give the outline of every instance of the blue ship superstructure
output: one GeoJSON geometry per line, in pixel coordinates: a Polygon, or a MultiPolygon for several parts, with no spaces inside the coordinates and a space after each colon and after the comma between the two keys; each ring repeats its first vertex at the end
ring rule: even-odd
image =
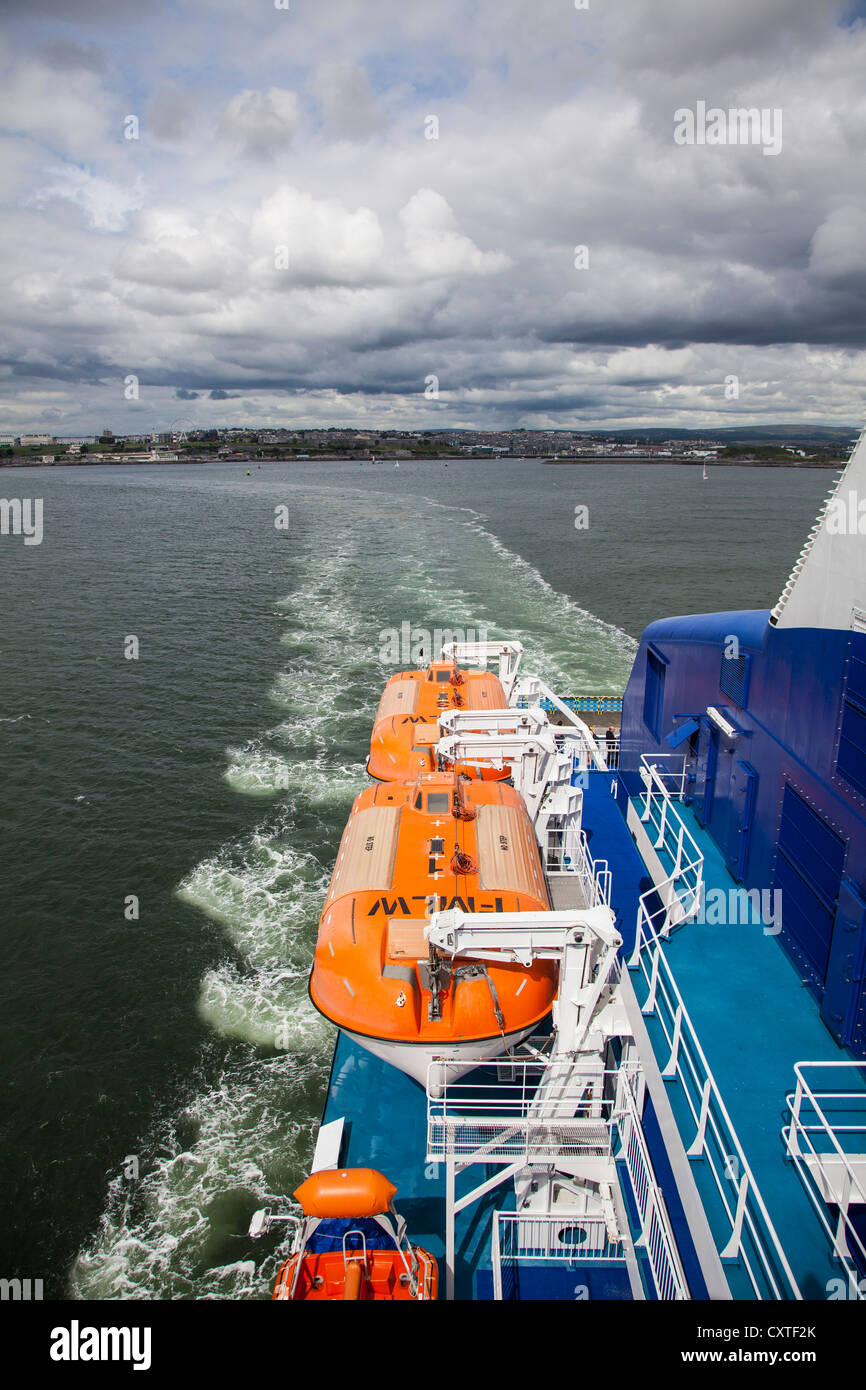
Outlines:
{"type": "Polygon", "coordinates": [[[655,622],[644,633],[623,705],[621,765],[624,785],[638,791],[640,757],[680,750],[685,770],[685,801],[720,852],[732,880],[761,895],[762,911],[817,1001],[826,1027],[856,1056],[866,1056],[866,740],[866,631],[774,626],[770,611],[722,613],[655,622]]]}
{"type": "Polygon", "coordinates": [[[775,609],[673,618],[652,624],[643,635],[623,701],[619,753],[536,677],[517,679],[512,642],[498,654],[509,704],[532,712],[524,721],[459,711],[441,719],[438,758],[508,766],[532,816],[552,911],[504,914],[430,910],[424,934],[433,960],[557,960],[560,993],[548,1028],[466,1076],[449,1073],[447,1053],[430,1068],[425,1090],[341,1034],[335,1052],[325,1113],[328,1151],[316,1161],[383,1168],[395,1181],[415,1239],[442,1261],[446,1297],[509,1299],[845,1299],[866,1297],[866,541],[858,532],[858,495],[866,497],[865,435],[819,517],[775,609]]]}

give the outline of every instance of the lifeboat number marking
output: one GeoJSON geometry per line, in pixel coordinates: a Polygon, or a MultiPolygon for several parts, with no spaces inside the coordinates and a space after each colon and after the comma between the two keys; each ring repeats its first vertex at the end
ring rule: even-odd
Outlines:
{"type": "MultiPolygon", "coordinates": [[[[465,899],[456,895],[450,899],[443,895],[439,895],[439,911],[458,909],[468,913],[481,912],[504,912],[503,898],[496,896],[492,903],[482,901],[476,906],[475,896],[470,896],[465,899]]],[[[428,902],[428,894],[415,895],[408,901],[402,895],[390,901],[385,895],[377,900],[367,914],[370,918],[381,911],[387,916],[396,916],[399,910],[402,915],[411,916],[413,912],[409,902],[428,902]]]]}

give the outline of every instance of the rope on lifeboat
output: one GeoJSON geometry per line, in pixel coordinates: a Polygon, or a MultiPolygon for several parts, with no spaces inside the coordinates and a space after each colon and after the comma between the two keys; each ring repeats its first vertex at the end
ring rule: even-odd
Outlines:
{"type": "Polygon", "coordinates": [[[499,1002],[495,985],[486,967],[484,973],[492,999],[494,1014],[504,1040],[505,1039],[504,1024],[505,1020],[499,1002]]]}
{"type": "MultiPolygon", "coordinates": [[[[491,997],[495,1018],[504,1042],[506,1038],[504,1027],[505,1019],[501,1009],[494,981],[491,979],[487,965],[480,962],[473,962],[453,970],[452,977],[453,981],[476,979],[483,976],[486,981],[491,997]]],[[[513,1054],[506,1044],[506,1051],[509,1055],[513,1054]]]]}
{"type": "Polygon", "coordinates": [[[475,860],[471,856],[460,849],[459,845],[455,842],[454,853],[450,862],[450,871],[456,875],[468,875],[478,873],[478,866],[475,860]]]}
{"type": "Polygon", "coordinates": [[[458,781],[454,788],[452,803],[452,817],[457,820],[463,820],[467,821],[476,819],[477,809],[467,805],[463,799],[461,793],[461,787],[458,781]]]}

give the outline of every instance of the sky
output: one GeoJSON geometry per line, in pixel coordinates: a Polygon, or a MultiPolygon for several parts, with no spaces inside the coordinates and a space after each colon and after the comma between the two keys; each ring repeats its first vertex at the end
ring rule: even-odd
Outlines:
{"type": "Polygon", "coordinates": [[[866,0],[275,0],[4,0],[0,17],[0,432],[42,431],[59,435],[256,425],[374,429],[716,427],[789,423],[862,426],[866,416],[866,0]],[[726,113],[744,107],[764,113],[766,135],[746,144],[726,113]],[[700,111],[721,112],[705,142],[699,143],[700,111]]]}

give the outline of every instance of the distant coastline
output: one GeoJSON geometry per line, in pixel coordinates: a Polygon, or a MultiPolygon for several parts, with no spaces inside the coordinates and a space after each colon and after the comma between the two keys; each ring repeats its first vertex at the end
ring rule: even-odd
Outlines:
{"type": "MultiPolygon", "coordinates": [[[[364,467],[384,467],[415,462],[444,463],[466,460],[495,464],[501,460],[486,453],[474,455],[463,453],[457,455],[421,455],[397,460],[385,459],[374,464],[368,459],[352,459],[340,454],[261,459],[241,456],[234,457],[200,456],[169,459],[138,459],[99,455],[64,457],[48,464],[36,457],[18,460],[0,459],[0,469],[59,468],[77,468],[94,466],[155,467],[219,464],[239,464],[259,468],[267,465],[299,462],[310,465],[327,462],[357,463],[364,467]]],[[[543,458],[516,455],[504,456],[507,460],[552,466],[623,465],[634,464],[650,466],[670,465],[700,467],[704,461],[700,459],[671,456],[613,456],[570,458],[543,458]]],[[[845,460],[807,460],[803,459],[777,460],[744,457],[739,459],[706,459],[708,468],[737,467],[802,469],[811,468],[838,470],[845,466],[845,460]]]]}
{"type": "MultiPolygon", "coordinates": [[[[646,456],[606,456],[596,457],[541,459],[542,464],[554,466],[567,466],[601,464],[627,464],[670,465],[700,467],[704,461],[698,458],[646,456]]],[[[752,457],[745,457],[737,459],[709,458],[705,460],[708,468],[731,467],[776,468],[808,468],[837,469],[845,467],[845,460],[809,460],[805,459],[771,460],[752,457]]]]}

